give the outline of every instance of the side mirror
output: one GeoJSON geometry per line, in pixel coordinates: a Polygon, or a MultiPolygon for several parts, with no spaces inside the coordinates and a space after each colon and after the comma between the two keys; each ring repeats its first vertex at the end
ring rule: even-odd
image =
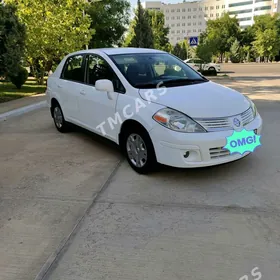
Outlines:
{"type": "Polygon", "coordinates": [[[112,81],[105,79],[100,79],[102,80],[97,80],[95,84],[95,86],[96,90],[101,91],[110,92],[108,93],[114,92],[114,87],[112,81]]]}

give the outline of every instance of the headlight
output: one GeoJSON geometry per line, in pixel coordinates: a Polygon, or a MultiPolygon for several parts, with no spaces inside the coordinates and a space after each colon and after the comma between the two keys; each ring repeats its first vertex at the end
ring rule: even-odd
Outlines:
{"type": "Polygon", "coordinates": [[[254,118],[255,118],[257,114],[257,110],[256,106],[253,102],[249,97],[245,96],[250,103],[250,106],[252,110],[254,118]]]}
{"type": "Polygon", "coordinates": [[[180,132],[190,133],[194,132],[196,133],[200,133],[207,132],[203,127],[193,120],[184,114],[172,109],[168,108],[164,108],[164,109],[159,110],[152,118],[160,124],[172,130],[180,132]]]}

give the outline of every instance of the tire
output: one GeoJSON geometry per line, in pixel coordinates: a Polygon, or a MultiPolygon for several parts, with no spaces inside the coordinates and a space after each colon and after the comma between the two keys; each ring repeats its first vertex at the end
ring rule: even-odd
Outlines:
{"type": "Polygon", "coordinates": [[[143,128],[138,128],[130,129],[124,133],[121,144],[127,160],[130,165],[137,173],[142,174],[147,174],[157,170],[159,165],[158,165],[152,141],[147,131],[143,128]]]}
{"type": "Polygon", "coordinates": [[[63,113],[61,108],[59,104],[56,102],[54,104],[52,108],[53,116],[54,123],[56,127],[59,132],[64,133],[68,131],[69,131],[69,124],[65,121],[63,113]]]}

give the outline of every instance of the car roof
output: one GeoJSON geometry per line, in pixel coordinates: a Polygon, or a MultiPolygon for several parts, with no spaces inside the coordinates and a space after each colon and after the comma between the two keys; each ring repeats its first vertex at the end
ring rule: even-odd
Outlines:
{"type": "Polygon", "coordinates": [[[79,54],[84,53],[82,54],[89,53],[104,53],[108,55],[126,54],[145,53],[166,53],[164,52],[159,50],[144,48],[98,48],[100,49],[95,49],[83,50],[70,54],[72,55],[79,54]]]}

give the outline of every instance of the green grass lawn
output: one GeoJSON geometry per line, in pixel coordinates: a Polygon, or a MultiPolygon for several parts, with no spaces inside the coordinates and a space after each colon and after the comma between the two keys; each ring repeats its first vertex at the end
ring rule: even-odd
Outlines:
{"type": "Polygon", "coordinates": [[[34,95],[41,93],[44,93],[46,89],[46,85],[37,85],[34,79],[35,78],[29,78],[26,82],[22,87],[21,89],[17,89],[12,83],[8,82],[4,82],[0,81],[0,103],[1,103],[5,102],[24,97],[34,95]]]}

